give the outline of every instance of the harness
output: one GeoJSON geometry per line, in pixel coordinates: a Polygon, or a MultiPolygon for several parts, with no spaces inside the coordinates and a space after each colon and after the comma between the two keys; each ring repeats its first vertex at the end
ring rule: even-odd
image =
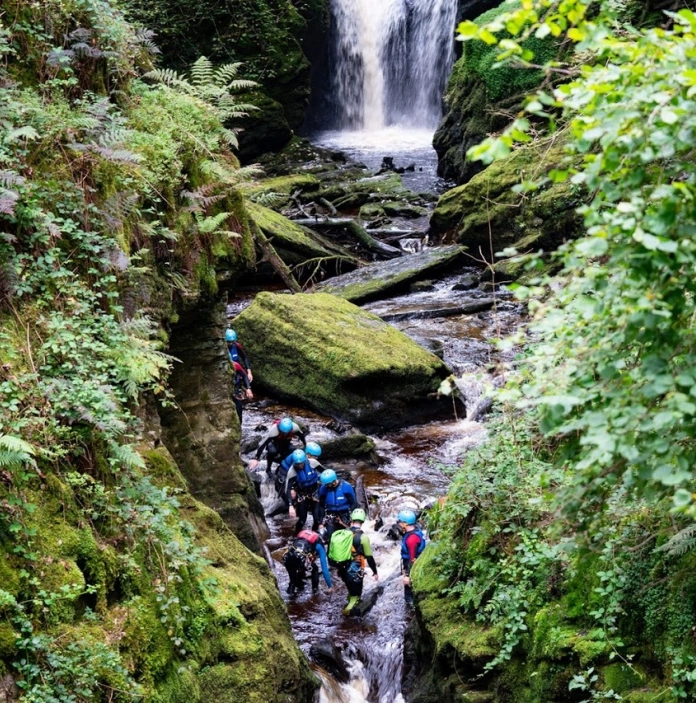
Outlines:
{"type": "Polygon", "coordinates": [[[285,564],[290,555],[294,555],[302,561],[303,565],[306,570],[311,570],[316,556],[316,544],[318,540],[318,535],[315,535],[312,541],[309,531],[301,531],[282,559],[285,564]]]}

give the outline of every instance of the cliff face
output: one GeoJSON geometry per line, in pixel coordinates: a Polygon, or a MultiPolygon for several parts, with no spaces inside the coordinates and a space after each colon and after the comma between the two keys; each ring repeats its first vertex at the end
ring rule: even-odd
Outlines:
{"type": "Polygon", "coordinates": [[[272,573],[256,552],[264,530],[261,512],[239,460],[239,425],[227,393],[218,288],[254,264],[255,254],[243,200],[235,189],[239,165],[215,107],[183,91],[143,83],[137,76],[152,67],[148,37],[134,30],[114,4],[104,0],[84,0],[71,14],[64,3],[2,2],[2,16],[15,19],[0,35],[0,399],[0,689],[20,690],[28,700],[200,702],[207,701],[311,701],[317,684],[293,637],[272,573]],[[170,366],[175,368],[171,389],[166,383],[170,366]]]}
{"type": "Polygon", "coordinates": [[[260,87],[244,97],[260,109],[244,120],[244,138],[240,153],[243,160],[249,160],[261,154],[284,146],[304,121],[314,66],[319,70],[325,56],[329,22],[329,0],[224,0],[220,2],[209,0],[193,3],[182,0],[161,0],[155,3],[144,0],[123,0],[129,15],[140,24],[156,32],[156,41],[162,52],[165,64],[178,69],[188,66],[203,54],[217,64],[242,61],[244,76],[259,81],[260,87]]]}

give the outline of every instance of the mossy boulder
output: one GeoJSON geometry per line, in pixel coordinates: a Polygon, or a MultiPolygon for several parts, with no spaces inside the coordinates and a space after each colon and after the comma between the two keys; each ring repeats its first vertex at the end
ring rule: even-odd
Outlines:
{"type": "Polygon", "coordinates": [[[254,361],[255,381],[278,397],[301,403],[322,412],[348,421],[363,428],[397,427],[429,417],[445,408],[434,396],[440,383],[450,372],[441,360],[377,317],[340,298],[323,293],[291,295],[260,293],[253,304],[232,322],[254,361]]]}
{"type": "Polygon", "coordinates": [[[437,203],[431,219],[431,236],[438,241],[456,241],[488,259],[509,246],[521,252],[554,249],[564,241],[578,235],[582,221],[575,210],[583,201],[584,193],[582,189],[569,183],[549,184],[532,193],[520,194],[512,192],[512,188],[526,179],[541,178],[564,159],[563,143],[559,140],[544,140],[519,149],[508,157],[492,164],[465,184],[446,192],[437,203]]]}
{"type": "Polygon", "coordinates": [[[306,194],[311,193],[319,188],[320,183],[316,176],[309,173],[302,173],[268,178],[244,186],[244,193],[253,197],[272,194],[278,196],[276,202],[269,206],[273,209],[279,209],[289,203],[291,195],[295,193],[306,194]]]}
{"type": "Polygon", "coordinates": [[[270,240],[277,253],[286,264],[293,266],[301,264],[310,259],[328,259],[330,263],[329,267],[331,271],[340,270],[353,270],[358,264],[358,260],[349,252],[325,237],[307,228],[297,224],[271,209],[255,203],[248,203],[247,208],[251,217],[270,240]]]}
{"type": "Polygon", "coordinates": [[[445,247],[428,248],[416,254],[405,256],[388,261],[375,263],[333,278],[319,286],[319,290],[335,295],[355,303],[361,303],[386,297],[408,291],[413,282],[429,278],[456,267],[463,260],[465,249],[458,246],[449,246],[445,247]]]}

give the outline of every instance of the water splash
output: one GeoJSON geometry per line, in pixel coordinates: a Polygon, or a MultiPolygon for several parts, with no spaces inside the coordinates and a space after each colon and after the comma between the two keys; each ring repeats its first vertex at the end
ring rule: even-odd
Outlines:
{"type": "Polygon", "coordinates": [[[454,59],[453,34],[458,0],[332,0],[335,35],[334,49],[335,57],[333,93],[339,106],[339,128],[375,131],[394,124],[411,127],[435,128],[441,116],[441,96],[454,59]]]}

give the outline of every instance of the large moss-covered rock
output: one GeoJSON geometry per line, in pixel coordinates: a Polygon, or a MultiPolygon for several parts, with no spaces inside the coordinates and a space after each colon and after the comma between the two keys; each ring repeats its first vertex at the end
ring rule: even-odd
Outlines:
{"type": "Polygon", "coordinates": [[[275,250],[285,263],[291,266],[301,264],[310,259],[329,259],[329,267],[332,271],[341,270],[350,270],[358,266],[358,260],[346,250],[325,237],[305,227],[298,225],[282,215],[268,208],[256,203],[248,203],[247,208],[252,218],[270,240],[275,250]]]}
{"type": "Polygon", "coordinates": [[[366,428],[399,426],[431,416],[444,406],[433,397],[442,379],[450,372],[441,360],[377,317],[342,299],[323,293],[289,295],[262,293],[233,323],[254,361],[255,381],[267,388],[277,396],[295,401],[366,428]]]}
{"type": "Polygon", "coordinates": [[[547,139],[515,151],[509,157],[495,162],[468,182],[445,193],[438,202],[431,218],[431,237],[441,241],[456,241],[468,247],[471,252],[489,259],[505,248],[513,246],[521,252],[555,248],[566,239],[572,238],[578,233],[581,221],[575,210],[582,203],[583,189],[568,182],[559,184],[550,183],[535,192],[521,194],[513,192],[512,187],[526,179],[541,178],[551,169],[558,166],[564,157],[563,146],[560,140],[547,139]]]}
{"type": "Polygon", "coordinates": [[[456,246],[429,248],[416,254],[405,256],[385,262],[375,263],[331,279],[319,286],[320,290],[356,303],[361,303],[408,291],[411,284],[415,281],[430,277],[458,265],[464,255],[464,248],[456,246]]]}

